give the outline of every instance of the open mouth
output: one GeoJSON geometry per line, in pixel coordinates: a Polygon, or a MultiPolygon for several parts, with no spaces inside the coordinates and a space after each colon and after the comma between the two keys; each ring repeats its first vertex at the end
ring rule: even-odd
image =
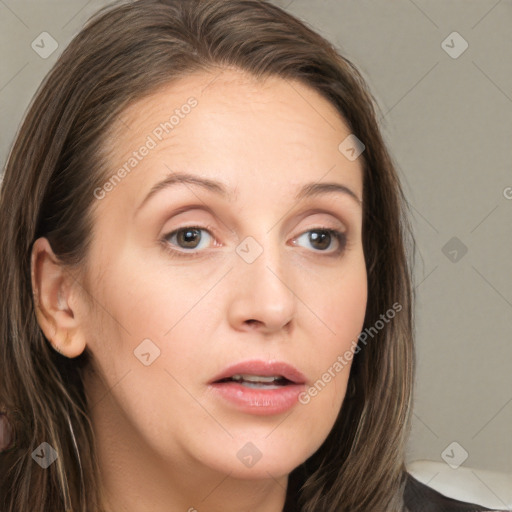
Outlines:
{"type": "Polygon", "coordinates": [[[305,388],[306,376],[290,364],[280,361],[266,361],[262,359],[254,359],[238,362],[227,367],[213,378],[209,383],[211,391],[226,404],[244,413],[255,415],[270,415],[281,414],[295,406],[298,402],[298,395],[305,388]]]}
{"type": "Polygon", "coordinates": [[[231,382],[236,383],[248,388],[259,389],[278,389],[295,383],[280,375],[272,376],[265,376],[242,374],[234,374],[236,375],[215,381],[218,383],[227,383],[231,382]]]}

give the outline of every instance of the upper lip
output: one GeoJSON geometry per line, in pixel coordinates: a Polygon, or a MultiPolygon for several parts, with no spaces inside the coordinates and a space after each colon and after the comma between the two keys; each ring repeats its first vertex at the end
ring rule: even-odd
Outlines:
{"type": "Polygon", "coordinates": [[[280,361],[251,360],[233,364],[223,370],[209,382],[214,383],[223,379],[229,378],[236,374],[240,374],[262,376],[281,376],[296,384],[304,384],[306,380],[305,376],[298,370],[294,367],[287,363],[280,361]]]}

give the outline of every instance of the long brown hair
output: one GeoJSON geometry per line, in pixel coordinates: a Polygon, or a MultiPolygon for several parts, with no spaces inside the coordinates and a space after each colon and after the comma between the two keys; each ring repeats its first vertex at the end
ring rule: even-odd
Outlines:
{"type": "Polygon", "coordinates": [[[0,506],[2,512],[64,512],[96,512],[102,506],[94,439],[81,373],[90,362],[88,351],[71,360],[54,351],[37,323],[30,273],[30,257],[33,241],[45,235],[62,264],[74,272],[84,268],[92,236],[91,214],[95,201],[94,190],[108,179],[108,160],[102,152],[102,142],[124,108],[165,84],[196,71],[233,66],[259,77],[275,76],[304,83],[320,93],[335,106],[350,129],[363,143],[363,243],[368,279],[368,300],[364,327],[372,338],[359,343],[350,374],[349,389],[334,427],[318,451],[290,474],[285,510],[297,512],[402,511],[405,476],[404,455],[410,420],[414,362],[412,264],[414,244],[408,221],[407,205],[392,161],[379,131],[374,98],[353,63],[338,54],[331,44],[292,15],[264,0],[140,0],[107,7],[92,18],[65,50],[39,88],[17,136],[6,165],[0,196],[0,407],[6,411],[15,433],[16,446],[0,456],[0,506]],[[32,461],[32,453],[45,441],[59,454],[57,460],[45,471],[32,461]],[[396,303],[401,308],[393,319],[384,323],[381,316],[396,303]]]}

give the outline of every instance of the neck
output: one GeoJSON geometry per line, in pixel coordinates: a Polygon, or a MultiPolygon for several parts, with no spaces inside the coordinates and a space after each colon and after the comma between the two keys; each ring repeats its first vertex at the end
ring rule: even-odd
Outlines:
{"type": "Polygon", "coordinates": [[[269,478],[264,480],[244,480],[206,470],[198,463],[184,463],[168,464],[146,457],[137,457],[137,450],[126,450],[126,445],[115,448],[110,442],[107,450],[101,449],[99,455],[103,496],[104,494],[106,512],[165,512],[172,511],[195,512],[282,512],[286,494],[286,480],[269,478]]]}

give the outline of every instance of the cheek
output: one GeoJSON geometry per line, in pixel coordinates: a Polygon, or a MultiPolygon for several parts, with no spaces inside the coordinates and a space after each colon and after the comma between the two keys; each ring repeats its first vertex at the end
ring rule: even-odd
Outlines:
{"type": "Polygon", "coordinates": [[[318,316],[323,322],[322,332],[326,334],[320,338],[322,346],[322,354],[318,354],[317,357],[332,356],[341,350],[345,351],[353,340],[357,340],[363,326],[367,304],[367,276],[363,258],[361,257],[353,264],[345,268],[336,275],[330,276],[329,280],[324,281],[329,284],[322,290],[314,290],[310,295],[311,309],[318,312],[318,316]]]}
{"type": "MultiPolygon", "coordinates": [[[[316,380],[310,384],[303,401],[306,405],[314,401],[315,412],[320,414],[324,421],[330,424],[334,422],[345,396],[355,348],[364,323],[367,303],[367,280],[365,268],[364,263],[351,267],[350,271],[345,272],[332,282],[324,294],[312,294],[311,309],[318,312],[318,317],[322,320],[320,332],[318,318],[316,322],[317,334],[314,345],[308,352],[310,360],[314,362],[316,380]]],[[[311,324],[309,330],[313,332],[311,324]]]]}
{"type": "Polygon", "coordinates": [[[101,273],[104,277],[97,292],[97,302],[104,307],[97,307],[89,323],[94,326],[94,335],[91,341],[91,350],[109,386],[113,386],[128,372],[130,382],[138,381],[141,389],[156,395],[168,393],[170,383],[175,383],[165,369],[181,381],[185,378],[190,378],[190,368],[196,368],[198,363],[204,356],[204,343],[208,336],[209,322],[213,321],[210,314],[216,305],[212,303],[213,294],[207,293],[213,288],[212,277],[199,272],[188,272],[183,268],[169,268],[162,264],[161,259],[149,260],[145,254],[132,247],[129,251],[119,253],[112,260],[116,262],[110,269],[101,273]]]}
{"type": "MultiPolygon", "coordinates": [[[[90,382],[93,403],[99,403],[106,407],[103,397],[108,395],[111,402],[111,410],[102,413],[110,418],[123,418],[150,442],[161,439],[165,430],[181,422],[181,418],[197,416],[197,404],[186,391],[193,388],[188,381],[204,352],[200,346],[204,338],[201,334],[205,328],[197,314],[204,313],[198,300],[208,291],[207,283],[199,283],[186,286],[187,278],[175,279],[163,275],[162,267],[155,271],[154,267],[126,258],[119,257],[110,272],[105,272],[102,282],[95,295],[97,306],[88,321],[95,328],[91,332],[89,347],[93,354],[100,378],[90,382]],[[177,418],[168,411],[181,411],[177,418]]],[[[169,438],[167,449],[175,445],[169,438]]]]}
{"type": "Polygon", "coordinates": [[[333,335],[345,340],[347,335],[357,336],[362,328],[366,311],[367,301],[367,289],[366,272],[354,270],[348,273],[346,277],[340,279],[338,285],[334,284],[326,293],[326,322],[336,334],[333,335]]]}

